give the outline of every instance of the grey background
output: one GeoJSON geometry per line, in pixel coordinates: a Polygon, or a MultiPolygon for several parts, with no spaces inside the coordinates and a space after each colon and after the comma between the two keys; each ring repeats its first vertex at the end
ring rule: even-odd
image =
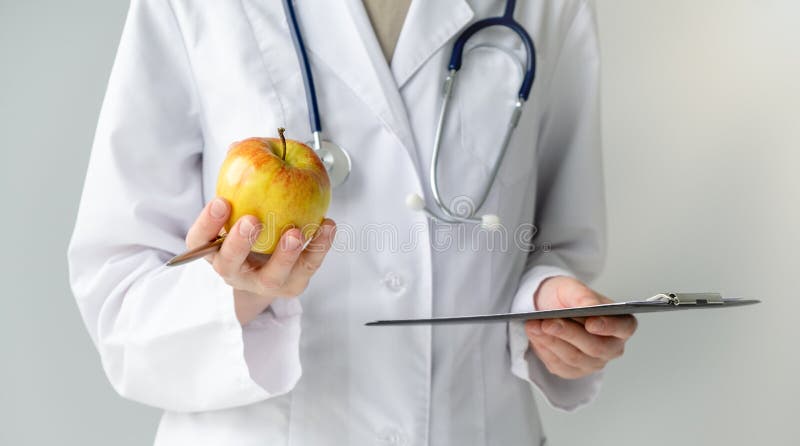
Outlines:
{"type": "MultiPolygon", "coordinates": [[[[797,345],[797,253],[800,246],[800,124],[800,2],[789,0],[601,0],[597,2],[603,56],[604,138],[611,248],[606,271],[594,285],[603,292],[617,298],[637,297],[665,290],[713,290],[766,300],[760,307],[721,313],[645,315],[624,359],[609,366],[604,391],[595,404],[572,415],[542,409],[551,445],[796,444],[800,365],[797,345]]],[[[0,126],[3,252],[0,267],[4,293],[0,309],[0,445],[150,445],[159,415],[158,411],[120,399],[108,385],[68,289],[65,251],[75,214],[97,116],[128,3],[121,1],[0,0],[0,126]]]]}

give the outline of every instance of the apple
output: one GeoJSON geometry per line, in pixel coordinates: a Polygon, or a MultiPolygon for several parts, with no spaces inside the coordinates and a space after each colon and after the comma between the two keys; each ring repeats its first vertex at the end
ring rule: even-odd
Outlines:
{"type": "Polygon", "coordinates": [[[306,240],[312,237],[324,218],[330,203],[331,193],[330,181],[325,167],[313,149],[303,143],[284,138],[284,129],[279,128],[280,138],[253,137],[232,144],[220,169],[216,187],[216,194],[230,202],[232,211],[224,230],[229,231],[236,221],[244,215],[254,215],[261,220],[262,230],[253,242],[252,251],[267,254],[274,251],[283,232],[292,227],[300,228],[306,240]]]}

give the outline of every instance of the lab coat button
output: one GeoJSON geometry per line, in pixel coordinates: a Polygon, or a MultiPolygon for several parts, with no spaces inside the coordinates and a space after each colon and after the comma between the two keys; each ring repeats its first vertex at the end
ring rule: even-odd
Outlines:
{"type": "Polygon", "coordinates": [[[395,446],[406,446],[409,444],[406,436],[401,432],[397,430],[389,428],[385,428],[378,435],[378,440],[383,444],[395,446]]]}
{"type": "Polygon", "coordinates": [[[388,272],[381,281],[384,286],[390,290],[400,294],[406,290],[406,281],[402,276],[395,272],[388,272]]]}

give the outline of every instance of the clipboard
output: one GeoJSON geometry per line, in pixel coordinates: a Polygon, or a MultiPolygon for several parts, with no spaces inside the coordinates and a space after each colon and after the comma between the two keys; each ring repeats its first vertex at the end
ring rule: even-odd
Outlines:
{"type": "Polygon", "coordinates": [[[526,312],[429,318],[380,320],[366,323],[367,326],[429,325],[450,324],[474,324],[504,322],[516,320],[539,320],[559,318],[579,318],[595,316],[614,316],[645,313],[667,312],[685,310],[732,308],[760,303],[760,300],[739,298],[724,298],[718,293],[663,293],[644,300],[631,301],[572,308],[526,312]]]}

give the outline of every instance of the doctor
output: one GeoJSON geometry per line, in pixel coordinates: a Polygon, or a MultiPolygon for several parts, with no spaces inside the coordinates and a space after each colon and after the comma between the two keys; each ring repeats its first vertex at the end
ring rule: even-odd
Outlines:
{"type": "MultiPolygon", "coordinates": [[[[154,442],[158,445],[513,445],[545,442],[534,397],[537,392],[553,407],[572,411],[597,395],[603,366],[621,353],[637,322],[632,318],[594,318],[583,321],[424,327],[364,327],[367,320],[546,309],[608,301],[581,283],[599,273],[604,257],[604,203],[601,173],[597,37],[593,15],[585,0],[532,0],[519,3],[515,15],[537,43],[538,69],[533,92],[482,210],[501,216],[505,230],[489,233],[469,225],[442,225],[404,207],[409,191],[430,199],[427,177],[443,78],[454,36],[474,20],[502,13],[503,1],[418,0],[392,14],[395,32],[377,2],[296,0],[328,137],[350,150],[354,168],[347,182],[334,191],[329,216],[318,236],[305,251],[298,230],[287,231],[278,252],[260,266],[247,259],[247,235],[258,229],[254,217],[240,219],[219,254],[175,269],[163,266],[169,256],[214,238],[231,208],[214,195],[216,175],[230,143],[252,136],[270,136],[281,125],[293,139],[310,139],[302,78],[280,1],[264,0],[197,2],[184,0],[133,0],[102,108],[74,234],[69,249],[70,279],[77,302],[110,383],[123,397],[165,410],[154,442]],[[518,242],[518,229],[537,227],[533,245],[518,242]]],[[[440,179],[444,199],[465,204],[484,187],[521,78],[515,59],[525,54],[514,34],[490,28],[470,39],[443,142],[440,179]]]]}

